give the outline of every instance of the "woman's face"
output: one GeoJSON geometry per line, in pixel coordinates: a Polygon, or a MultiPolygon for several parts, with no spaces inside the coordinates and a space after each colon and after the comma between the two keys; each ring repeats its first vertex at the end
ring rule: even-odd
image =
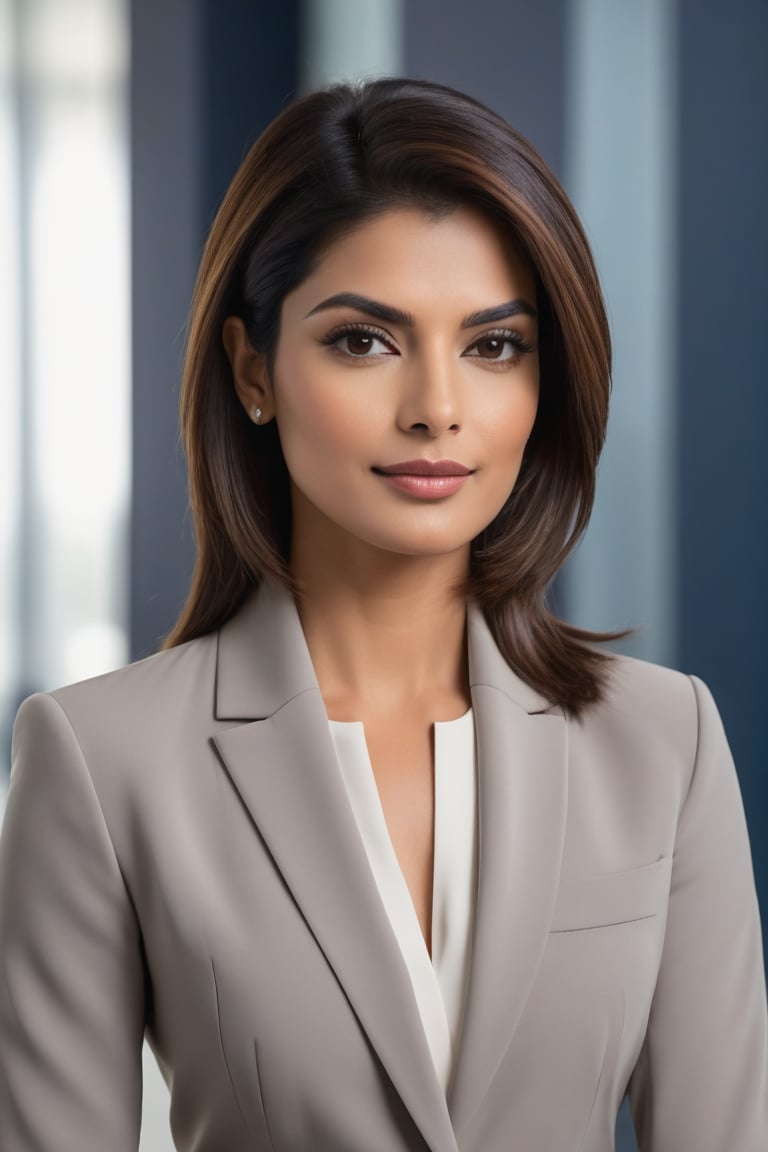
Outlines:
{"type": "Polygon", "coordinates": [[[470,542],[495,518],[514,486],[536,414],[539,385],[535,280],[530,266],[480,213],[463,207],[437,219],[418,209],[395,209],[366,222],[330,246],[309,276],[283,301],[278,342],[270,382],[260,376],[261,401],[239,386],[241,398],[249,408],[257,402],[267,418],[274,414],[292,486],[294,551],[306,543],[349,561],[351,548],[414,556],[469,552],[470,542]]]}

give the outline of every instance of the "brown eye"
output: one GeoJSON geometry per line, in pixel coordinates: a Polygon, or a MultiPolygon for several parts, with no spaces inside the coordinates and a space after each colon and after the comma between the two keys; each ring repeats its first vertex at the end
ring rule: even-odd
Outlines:
{"type": "Polygon", "coordinates": [[[334,330],[322,339],[321,343],[331,346],[337,351],[348,357],[355,359],[377,359],[381,356],[397,354],[385,334],[371,328],[352,326],[334,330]]]}
{"type": "Polygon", "coordinates": [[[372,350],[374,343],[374,337],[363,332],[352,332],[345,335],[346,350],[351,354],[357,356],[365,356],[372,350]]]}
{"type": "Polygon", "coordinates": [[[482,358],[493,359],[501,358],[505,345],[508,341],[499,337],[487,337],[480,341],[476,346],[478,353],[482,358]]]}
{"type": "Polygon", "coordinates": [[[533,346],[524,342],[518,333],[505,330],[497,332],[489,332],[475,340],[463,354],[468,357],[480,359],[493,364],[513,366],[518,363],[524,353],[533,351],[533,346]]]}

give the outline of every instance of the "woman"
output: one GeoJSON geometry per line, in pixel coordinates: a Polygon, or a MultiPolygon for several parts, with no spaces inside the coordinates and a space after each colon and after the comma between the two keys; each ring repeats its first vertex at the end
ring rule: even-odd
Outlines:
{"type": "Polygon", "coordinates": [[[759,920],[739,788],[717,712],[705,685],[670,671],[607,654],[547,611],[545,591],[587,523],[606,422],[610,355],[607,322],[587,242],[563,191],[530,146],[489,110],[450,89],[410,81],[390,80],[310,94],[282,113],[245,158],[214,223],[195,290],[181,409],[199,554],[190,598],[164,652],[116,673],[27,701],[16,720],[13,773],[1,853],[0,1144],[15,1151],[137,1148],[145,1031],[171,1089],[171,1125],[179,1150],[334,1150],[611,1150],[617,1110],[628,1087],[643,1152],[759,1152],[768,1137],[768,1048],[759,920]]]}

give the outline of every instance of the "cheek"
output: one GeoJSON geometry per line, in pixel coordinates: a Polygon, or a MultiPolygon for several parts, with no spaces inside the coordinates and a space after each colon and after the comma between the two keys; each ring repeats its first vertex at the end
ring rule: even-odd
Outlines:
{"type": "Polygon", "coordinates": [[[334,381],[326,379],[320,371],[311,371],[299,364],[286,366],[276,378],[275,395],[276,418],[286,460],[290,464],[290,455],[305,459],[310,455],[326,457],[331,462],[339,451],[356,447],[370,428],[374,406],[365,397],[363,388],[357,389],[353,385],[341,388],[334,381]]]}
{"type": "Polygon", "coordinates": [[[516,457],[521,455],[533,427],[538,409],[538,379],[524,382],[509,393],[500,391],[495,404],[486,408],[483,421],[483,432],[488,442],[505,453],[509,453],[516,457]]]}

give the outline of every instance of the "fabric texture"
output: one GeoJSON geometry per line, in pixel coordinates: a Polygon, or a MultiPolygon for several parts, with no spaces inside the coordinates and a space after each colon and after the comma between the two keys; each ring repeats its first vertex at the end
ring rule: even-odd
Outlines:
{"type": "Polygon", "coordinates": [[[145,1032],[171,1090],[171,1128],[179,1152],[489,1152],[611,1152],[618,1107],[628,1087],[642,1152],[764,1152],[768,1144],[768,1028],[760,927],[745,820],[735,771],[715,705],[702,682],[642,662],[616,658],[606,698],[576,723],[521,681],[503,660],[478,609],[468,615],[469,674],[477,740],[478,872],[469,979],[455,1070],[446,1096],[426,1040],[407,967],[378,892],[341,776],[322,699],[293,601],[285,592],[265,584],[220,631],[102,677],[26,701],[13,731],[12,775],[0,845],[0,1148],[13,1152],[136,1152],[140,1120],[142,1039],[145,1032]]]}

